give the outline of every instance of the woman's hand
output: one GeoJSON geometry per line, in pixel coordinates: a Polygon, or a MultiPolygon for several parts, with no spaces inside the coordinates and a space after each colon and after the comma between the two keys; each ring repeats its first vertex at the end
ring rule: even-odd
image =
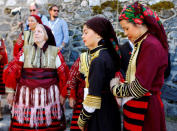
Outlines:
{"type": "Polygon", "coordinates": [[[113,88],[115,85],[119,85],[120,83],[120,79],[117,77],[113,78],[110,82],[110,89],[112,93],[113,88]]]}
{"type": "Polygon", "coordinates": [[[66,98],[61,95],[60,96],[60,101],[61,105],[64,105],[66,98]]]}
{"type": "Polygon", "coordinates": [[[75,108],[74,107],[76,103],[75,99],[71,98],[69,98],[69,105],[71,108],[75,108]]]}
{"type": "Polygon", "coordinates": [[[84,127],[79,126],[80,130],[83,131],[84,131],[84,127]]]}
{"type": "Polygon", "coordinates": [[[13,105],[14,97],[14,93],[8,93],[7,98],[7,102],[12,106],[13,105]]]}

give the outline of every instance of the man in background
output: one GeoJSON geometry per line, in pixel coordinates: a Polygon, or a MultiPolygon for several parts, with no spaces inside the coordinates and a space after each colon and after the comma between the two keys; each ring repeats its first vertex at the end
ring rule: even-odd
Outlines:
{"type": "Polygon", "coordinates": [[[63,52],[62,49],[68,42],[69,40],[68,26],[66,22],[64,22],[66,21],[58,17],[59,11],[59,9],[57,5],[53,5],[49,7],[49,13],[50,17],[48,21],[48,25],[47,26],[51,28],[52,32],[54,35],[56,43],[56,46],[59,47],[62,52],[63,52]]]}
{"type": "MultiPolygon", "coordinates": [[[[39,6],[35,3],[32,3],[32,5],[31,3],[29,7],[30,15],[36,15],[40,17],[43,24],[46,25],[47,25],[48,21],[47,17],[44,15],[40,14],[39,10],[39,6]]],[[[24,28],[24,30],[29,30],[28,22],[27,20],[24,28]]]]}

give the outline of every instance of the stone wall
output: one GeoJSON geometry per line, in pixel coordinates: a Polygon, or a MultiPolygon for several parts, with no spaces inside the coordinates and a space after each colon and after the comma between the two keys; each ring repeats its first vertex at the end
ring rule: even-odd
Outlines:
{"type": "MultiPolygon", "coordinates": [[[[59,14],[61,18],[65,19],[68,23],[69,29],[70,40],[68,45],[66,46],[64,54],[66,60],[69,66],[76,60],[80,53],[86,50],[86,47],[85,47],[81,37],[82,35],[82,26],[84,22],[95,15],[102,16],[108,18],[112,22],[114,26],[116,31],[123,32],[118,23],[117,24],[117,19],[118,15],[116,10],[112,11],[111,7],[104,8],[101,14],[95,14],[92,9],[89,5],[88,1],[84,0],[35,0],[35,2],[39,4],[41,9],[40,12],[48,16],[47,11],[48,5],[52,4],[56,4],[60,6],[60,10],[59,14]]],[[[174,8],[166,10],[162,10],[158,13],[163,23],[168,36],[169,45],[169,49],[171,62],[171,73],[169,77],[165,82],[163,90],[162,97],[164,98],[165,108],[167,115],[173,116],[177,116],[177,107],[176,105],[177,101],[177,97],[175,94],[177,90],[177,21],[177,0],[167,0],[171,2],[176,6],[174,8]]],[[[19,7],[23,7],[21,9],[22,21],[25,21],[29,14],[28,9],[29,4],[34,0],[0,0],[0,19],[1,17],[0,26],[0,35],[5,39],[5,43],[7,47],[8,55],[10,61],[12,58],[13,43],[17,38],[20,31],[18,24],[20,21],[19,13],[14,16],[10,13],[11,9],[19,7]]],[[[151,5],[161,0],[140,0],[143,2],[151,5]]],[[[118,36],[121,45],[128,39],[120,36],[118,36]]],[[[122,6],[131,0],[119,0],[122,6]]],[[[106,0],[99,0],[100,3],[102,3],[106,0]]],[[[136,1],[132,0],[130,1],[136,1]]]]}

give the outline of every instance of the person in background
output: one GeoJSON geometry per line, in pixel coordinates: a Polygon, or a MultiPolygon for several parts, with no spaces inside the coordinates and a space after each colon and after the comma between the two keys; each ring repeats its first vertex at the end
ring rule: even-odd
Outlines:
{"type": "Polygon", "coordinates": [[[8,60],[6,48],[4,42],[4,41],[1,37],[0,35],[0,121],[3,120],[2,112],[1,103],[1,98],[2,100],[1,96],[5,94],[5,85],[2,78],[3,74],[3,71],[4,67],[8,62],[8,60]]]}
{"type": "Polygon", "coordinates": [[[37,24],[42,24],[42,22],[39,16],[35,15],[30,15],[28,18],[29,29],[25,31],[24,31],[21,33],[20,34],[17,40],[14,45],[13,51],[13,55],[14,57],[18,55],[19,51],[21,50],[24,45],[33,45],[34,43],[33,37],[34,31],[36,27],[37,24]]]}
{"type": "Polygon", "coordinates": [[[69,70],[60,51],[56,46],[55,40],[53,35],[50,29],[46,26],[41,24],[37,24],[35,29],[34,36],[34,43],[31,45],[25,45],[12,62],[9,63],[8,67],[4,70],[3,79],[5,83],[6,87],[6,92],[8,93],[7,100],[10,105],[12,105],[12,117],[11,122],[10,131],[18,130],[29,131],[42,131],[46,130],[51,131],[65,131],[66,125],[65,118],[63,108],[60,103],[60,96],[61,92],[67,81],[68,75],[69,70]]]}
{"type": "Polygon", "coordinates": [[[61,52],[62,50],[62,49],[69,41],[68,25],[66,24],[68,23],[64,22],[66,21],[58,17],[59,11],[59,9],[57,5],[53,5],[49,7],[49,12],[50,18],[49,18],[47,26],[50,27],[51,31],[52,29],[52,32],[54,35],[56,43],[56,46],[60,48],[61,52]]]}
{"type": "Polygon", "coordinates": [[[120,69],[120,58],[117,52],[118,50],[118,43],[116,35],[114,30],[109,20],[101,17],[95,17],[90,19],[84,24],[83,29],[83,33],[82,37],[85,44],[89,49],[90,56],[90,60],[89,69],[86,78],[85,83],[86,81],[86,86],[84,90],[84,96],[83,107],[81,112],[79,116],[78,122],[79,128],[83,131],[85,130],[90,131],[117,131],[121,130],[121,125],[119,108],[114,97],[111,93],[109,86],[110,80],[114,77],[116,72],[120,69]]]}
{"type": "Polygon", "coordinates": [[[84,97],[85,79],[87,75],[89,67],[90,60],[89,57],[89,53],[87,52],[83,52],[85,53],[81,53],[79,58],[75,61],[70,70],[68,80],[65,87],[64,87],[61,100],[62,102],[60,103],[64,104],[66,98],[68,97],[69,99],[69,104],[72,109],[73,107],[73,114],[70,129],[70,131],[80,131],[80,129],[78,125],[77,126],[77,121],[79,117],[79,115],[83,107],[82,104],[84,97]]]}
{"type": "Polygon", "coordinates": [[[127,41],[122,45],[119,46],[121,57],[121,72],[125,79],[125,76],[128,66],[131,55],[134,47],[133,48],[133,43],[128,40],[129,41],[127,41]]]}
{"type": "MultiPolygon", "coordinates": [[[[41,20],[44,25],[47,25],[48,21],[47,17],[44,15],[40,14],[39,10],[39,6],[35,3],[31,3],[29,7],[30,15],[35,15],[39,16],[41,20]]],[[[24,28],[25,32],[27,29],[28,31],[30,27],[29,26],[28,19],[25,24],[24,28]]]]}
{"type": "Polygon", "coordinates": [[[156,13],[151,10],[150,8],[143,5],[138,2],[129,5],[123,9],[119,17],[120,24],[124,31],[125,35],[127,35],[129,40],[134,43],[134,49],[132,54],[130,60],[127,71],[125,81],[120,81],[119,78],[120,77],[112,79],[110,84],[113,95],[121,98],[130,97],[132,98],[124,103],[123,108],[123,112],[124,118],[123,122],[125,130],[148,131],[166,131],[165,117],[163,104],[159,94],[161,94],[160,90],[164,82],[164,73],[168,65],[168,48],[167,37],[163,26],[159,18],[156,13]]]}

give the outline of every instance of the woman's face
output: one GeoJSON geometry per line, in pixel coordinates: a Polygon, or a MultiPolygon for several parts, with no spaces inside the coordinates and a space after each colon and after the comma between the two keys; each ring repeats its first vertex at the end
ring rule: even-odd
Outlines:
{"type": "Polygon", "coordinates": [[[136,23],[136,25],[127,21],[128,20],[122,20],[121,19],[120,24],[124,31],[124,33],[128,38],[131,42],[133,42],[138,38],[141,36],[141,26],[143,25],[137,25],[136,23]]]}
{"type": "Polygon", "coordinates": [[[45,43],[46,40],[45,35],[46,35],[44,30],[41,26],[37,25],[34,32],[34,41],[40,48],[40,45],[45,43]]]}
{"type": "Polygon", "coordinates": [[[37,20],[32,16],[31,16],[29,17],[28,18],[29,27],[32,31],[33,30],[35,29],[37,24],[37,20]]]}
{"type": "Polygon", "coordinates": [[[100,36],[91,29],[89,28],[85,25],[83,27],[83,32],[82,37],[84,44],[85,42],[85,46],[87,46],[90,50],[96,48],[98,45],[98,43],[101,38],[100,36]]]}

